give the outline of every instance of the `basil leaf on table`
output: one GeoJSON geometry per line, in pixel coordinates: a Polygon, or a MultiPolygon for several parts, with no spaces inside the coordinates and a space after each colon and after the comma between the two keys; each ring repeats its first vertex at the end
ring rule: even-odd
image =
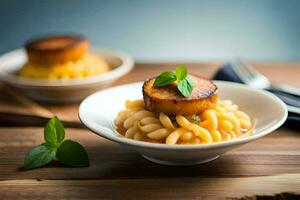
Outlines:
{"type": "Polygon", "coordinates": [[[180,80],[178,81],[185,79],[187,76],[187,69],[183,66],[178,66],[176,69],[176,74],[177,80],[180,80]]]}
{"type": "Polygon", "coordinates": [[[43,166],[51,162],[55,156],[57,151],[57,148],[51,144],[44,143],[32,149],[26,156],[24,163],[24,168],[27,169],[31,169],[43,166]]]}
{"type": "Polygon", "coordinates": [[[64,127],[63,125],[57,117],[54,117],[50,120],[49,120],[44,129],[44,138],[47,143],[50,143],[56,146],[57,146],[64,140],[65,134],[64,127]]]}
{"type": "Polygon", "coordinates": [[[165,72],[161,74],[156,78],[154,83],[153,86],[155,87],[159,87],[167,85],[177,80],[176,75],[175,73],[170,71],[171,72],[165,72]]]}
{"type": "Polygon", "coordinates": [[[89,159],[86,151],[83,146],[76,142],[69,140],[64,140],[65,136],[65,131],[63,125],[57,117],[53,117],[53,118],[49,120],[44,129],[44,137],[45,143],[42,144],[34,148],[26,155],[24,163],[24,169],[30,169],[40,167],[45,165],[51,162],[55,157],[58,158],[58,161],[66,165],[77,167],[84,167],[89,166],[89,159]]]}
{"type": "Polygon", "coordinates": [[[75,167],[85,167],[89,166],[89,160],[88,155],[86,151],[83,147],[83,146],[76,142],[71,140],[65,140],[59,147],[56,155],[59,161],[64,164],[67,165],[75,167]]]}

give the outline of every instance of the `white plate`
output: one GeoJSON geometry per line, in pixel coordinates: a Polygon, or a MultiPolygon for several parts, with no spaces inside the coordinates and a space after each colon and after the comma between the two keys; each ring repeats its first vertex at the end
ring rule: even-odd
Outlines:
{"type": "Polygon", "coordinates": [[[136,150],[147,159],[157,163],[171,165],[190,165],[202,163],[210,161],[218,157],[227,151],[264,136],[272,132],[283,124],[287,117],[287,110],[285,105],[279,98],[268,92],[260,90],[249,88],[247,86],[235,83],[219,81],[214,81],[218,86],[218,91],[221,99],[225,99],[232,100],[235,104],[239,105],[239,108],[247,113],[253,118],[255,118],[257,122],[252,135],[244,138],[240,138],[219,143],[192,145],[173,145],[159,144],[137,141],[120,136],[115,129],[114,121],[118,112],[124,109],[124,102],[129,99],[130,100],[142,98],[142,82],[134,83],[111,88],[96,93],[86,98],[81,104],[79,110],[79,117],[82,123],[89,129],[98,135],[113,141],[127,146],[136,150]]]}
{"type": "Polygon", "coordinates": [[[92,52],[98,55],[106,61],[112,69],[111,71],[101,74],[101,75],[88,78],[82,78],[67,80],[39,80],[19,77],[15,75],[15,72],[19,70],[27,60],[27,57],[24,49],[18,49],[2,55],[0,58],[0,80],[6,84],[23,92],[28,96],[36,100],[50,102],[62,103],[79,101],[96,91],[104,88],[112,82],[129,72],[133,68],[134,64],[133,59],[128,55],[122,52],[112,50],[98,49],[93,49],[92,52]]]}

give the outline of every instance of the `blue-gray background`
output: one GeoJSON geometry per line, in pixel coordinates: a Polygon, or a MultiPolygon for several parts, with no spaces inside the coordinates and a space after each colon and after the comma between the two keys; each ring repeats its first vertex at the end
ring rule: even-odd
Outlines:
{"type": "Polygon", "coordinates": [[[226,60],[238,56],[251,60],[276,61],[293,61],[300,60],[300,0],[200,0],[196,1],[190,0],[102,0],[95,1],[78,0],[0,0],[0,53],[20,47],[27,39],[45,34],[54,33],[76,32],[87,35],[90,39],[94,46],[98,46],[123,50],[133,55],[137,60],[150,61],[159,61],[182,60],[186,61],[217,60],[226,60]]]}

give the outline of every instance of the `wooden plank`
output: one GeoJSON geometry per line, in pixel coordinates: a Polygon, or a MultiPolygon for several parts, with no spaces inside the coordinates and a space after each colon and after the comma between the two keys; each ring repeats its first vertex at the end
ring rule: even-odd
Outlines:
{"type": "Polygon", "coordinates": [[[89,168],[71,168],[63,167],[55,163],[47,167],[23,172],[22,167],[25,154],[34,146],[42,143],[43,136],[43,132],[41,128],[1,128],[0,133],[0,180],[17,179],[112,179],[130,179],[151,178],[198,177],[232,177],[249,176],[272,175],[287,173],[300,173],[300,139],[298,131],[294,131],[283,128],[268,136],[227,153],[220,158],[212,162],[197,166],[183,167],[171,167],[154,164],[142,158],[139,154],[134,151],[102,138],[86,130],[74,129],[67,129],[67,138],[73,139],[83,144],[86,148],[90,157],[91,165],[89,168]]]}
{"type": "MultiPolygon", "coordinates": [[[[117,180],[31,180],[16,180],[0,181],[0,191],[1,199],[56,199],[100,199],[229,199],[255,195],[273,195],[282,192],[291,192],[300,194],[300,174],[282,174],[282,175],[257,177],[235,178],[200,178],[196,177],[186,178],[158,179],[137,179],[133,180],[129,179],[117,180]]],[[[182,167],[182,171],[186,170],[182,167]]]]}

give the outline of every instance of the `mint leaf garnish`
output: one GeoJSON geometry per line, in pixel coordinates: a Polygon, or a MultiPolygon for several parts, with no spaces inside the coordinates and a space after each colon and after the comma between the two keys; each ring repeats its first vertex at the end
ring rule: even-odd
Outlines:
{"type": "Polygon", "coordinates": [[[60,146],[58,149],[57,153],[57,157],[60,162],[66,165],[72,166],[75,167],[85,167],[89,166],[89,160],[88,155],[83,146],[76,142],[71,140],[65,140],[60,146]]]}
{"type": "Polygon", "coordinates": [[[172,83],[176,81],[178,81],[177,87],[180,93],[185,97],[186,97],[190,96],[192,91],[195,84],[193,80],[188,76],[188,73],[186,67],[182,66],[178,66],[176,69],[176,73],[170,71],[164,72],[157,77],[154,82],[153,86],[156,87],[161,87],[172,83]]]}
{"type": "Polygon", "coordinates": [[[192,115],[192,119],[195,123],[199,123],[200,121],[200,116],[196,114],[194,114],[192,115]]]}
{"type": "Polygon", "coordinates": [[[169,84],[175,81],[176,81],[176,75],[175,73],[170,71],[171,72],[164,72],[158,76],[155,80],[154,84],[152,85],[155,87],[161,87],[169,84]]]}
{"type": "Polygon", "coordinates": [[[192,91],[192,87],[189,82],[185,79],[184,80],[180,80],[178,84],[178,89],[181,93],[182,95],[186,97],[190,96],[190,95],[192,91]]]}
{"type": "Polygon", "coordinates": [[[53,118],[49,120],[44,129],[44,138],[47,143],[50,143],[56,146],[58,146],[63,140],[65,136],[64,126],[63,125],[57,117],[53,117],[53,118]]]}
{"type": "Polygon", "coordinates": [[[187,76],[187,69],[183,66],[178,66],[176,69],[176,76],[177,80],[184,80],[187,76]]]}
{"type": "Polygon", "coordinates": [[[189,85],[193,88],[195,84],[193,80],[188,76],[187,75],[186,79],[189,85]]]}
{"type": "Polygon", "coordinates": [[[53,117],[53,118],[49,120],[44,129],[44,135],[45,143],[42,144],[34,148],[26,155],[24,163],[24,169],[31,169],[44,166],[52,161],[55,157],[58,158],[58,161],[66,165],[74,167],[82,167],[89,166],[89,159],[86,151],[83,146],[76,142],[75,141],[67,140],[64,141],[65,135],[65,131],[63,125],[57,117],[53,117]]]}
{"type": "Polygon", "coordinates": [[[32,149],[26,156],[24,163],[24,168],[26,169],[30,169],[40,167],[45,165],[51,162],[55,156],[56,154],[57,148],[54,146],[50,144],[44,143],[46,144],[42,144],[32,149]]]}

